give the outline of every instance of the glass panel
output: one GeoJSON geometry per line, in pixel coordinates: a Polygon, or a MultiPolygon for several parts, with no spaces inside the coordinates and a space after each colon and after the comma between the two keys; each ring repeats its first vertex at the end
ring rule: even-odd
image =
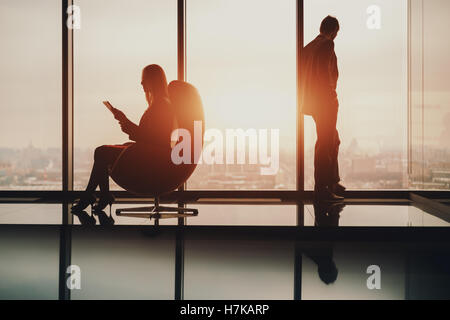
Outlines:
{"type": "Polygon", "coordinates": [[[90,299],[174,299],[175,250],[175,241],[172,233],[149,229],[109,228],[103,230],[74,228],[72,232],[72,264],[79,266],[81,273],[81,290],[72,290],[71,298],[75,300],[90,299]]]}
{"type": "Polygon", "coordinates": [[[0,206],[0,224],[62,224],[62,204],[44,204],[28,203],[30,204],[22,203],[2,203],[0,206]]]}
{"type": "MultiPolygon", "coordinates": [[[[74,31],[74,79],[75,157],[74,161],[75,173],[75,189],[82,189],[86,187],[93,161],[93,154],[95,147],[106,144],[120,144],[128,141],[128,136],[122,132],[118,123],[101,102],[108,99],[111,104],[122,110],[133,122],[138,123],[147,106],[140,82],[142,69],[148,64],[158,64],[165,70],[168,82],[177,78],[177,52],[176,48],[177,14],[176,1],[138,0],[127,2],[120,0],[75,0],[81,11],[81,28],[74,31]]],[[[113,183],[110,188],[119,189],[113,183]]]]}
{"type": "Polygon", "coordinates": [[[39,299],[58,299],[59,252],[59,229],[56,227],[50,227],[42,226],[36,227],[0,226],[0,250],[1,254],[0,265],[0,299],[39,299]]]}
{"type": "Polygon", "coordinates": [[[409,187],[413,189],[422,189],[424,180],[423,126],[423,49],[423,33],[422,0],[411,0],[409,14],[410,14],[409,31],[409,87],[409,126],[409,157],[408,161],[409,169],[409,187]]]}
{"type": "MultiPolygon", "coordinates": [[[[365,0],[345,0],[341,1],[325,0],[305,1],[305,46],[318,35],[321,22],[328,14],[334,16],[340,21],[340,30],[335,41],[335,51],[338,59],[339,77],[337,91],[339,102],[339,110],[337,127],[341,141],[339,156],[340,177],[348,189],[396,189],[407,188],[406,144],[407,94],[407,1],[380,0],[374,5],[373,1],[365,0]]],[[[305,119],[305,189],[314,188],[314,147],[316,139],[315,123],[308,115],[305,119]]]]}
{"type": "Polygon", "coordinates": [[[411,10],[411,40],[410,51],[413,65],[410,76],[411,86],[411,129],[412,138],[410,142],[411,154],[411,187],[429,189],[450,189],[450,85],[447,80],[450,74],[450,63],[448,59],[450,52],[450,45],[447,41],[443,41],[439,35],[450,28],[450,2],[443,0],[432,0],[428,1],[413,0],[411,10]]]}
{"type": "Polygon", "coordinates": [[[316,225],[327,226],[340,226],[383,227],[404,227],[408,226],[415,227],[450,227],[450,219],[444,220],[435,214],[427,212],[414,206],[402,205],[330,205],[326,206],[322,205],[305,205],[305,218],[304,220],[305,226],[312,226],[316,225]]]}
{"type": "Polygon", "coordinates": [[[438,243],[434,242],[428,243],[411,243],[408,257],[408,272],[406,280],[408,284],[407,293],[410,300],[448,300],[450,297],[450,247],[448,242],[444,241],[439,241],[438,243]]]}
{"type": "Polygon", "coordinates": [[[251,0],[247,1],[231,0],[226,1],[212,0],[188,0],[187,5],[187,79],[198,88],[204,105],[206,130],[205,144],[209,157],[203,157],[203,161],[188,182],[189,189],[295,189],[296,94],[296,1],[287,1],[251,0]],[[245,155],[245,159],[239,160],[237,154],[245,155]],[[268,172],[262,173],[261,168],[269,168],[268,172]],[[274,144],[279,137],[279,146],[274,144]],[[271,157],[269,161],[265,161],[266,156],[271,157]],[[242,139],[235,138],[238,134],[242,139]],[[255,155],[254,160],[249,154],[255,155]],[[258,145],[265,142],[265,146],[258,145]]]}
{"type": "Polygon", "coordinates": [[[342,243],[312,243],[310,244],[302,244],[304,253],[302,261],[302,299],[309,300],[319,299],[324,300],[332,299],[347,300],[369,300],[373,299],[394,300],[405,300],[406,258],[401,246],[392,244],[342,243]],[[375,272],[373,271],[367,272],[367,268],[374,265],[380,268],[380,287],[370,289],[367,285],[376,285],[376,280],[370,281],[369,277],[375,272]]]}
{"type": "Polygon", "coordinates": [[[19,189],[33,189],[60,190],[62,186],[61,151],[61,62],[61,0],[41,0],[37,6],[36,1],[30,0],[17,1],[13,0],[2,0],[0,4],[0,37],[2,41],[0,56],[0,125],[0,190],[19,189]]]}
{"type": "Polygon", "coordinates": [[[185,264],[184,287],[185,299],[269,299],[293,299],[293,288],[294,252],[292,243],[273,240],[268,242],[260,239],[231,239],[225,235],[219,235],[205,238],[201,236],[192,235],[185,240],[185,264]]]}
{"type": "Polygon", "coordinates": [[[189,207],[197,208],[199,211],[199,215],[188,219],[186,224],[193,225],[228,225],[267,226],[296,226],[297,205],[222,205],[189,205],[189,207]]]}
{"type": "MultiPolygon", "coordinates": [[[[74,224],[93,225],[103,225],[107,226],[114,225],[154,225],[154,219],[150,220],[149,218],[141,218],[122,216],[117,216],[115,213],[117,208],[126,208],[149,207],[153,204],[135,204],[123,203],[121,204],[113,204],[110,212],[108,206],[103,212],[91,213],[89,209],[83,212],[74,214],[76,218],[74,218],[74,224]]],[[[159,225],[178,225],[178,218],[165,218],[159,220],[159,225]]],[[[178,205],[172,205],[162,204],[165,206],[172,206],[176,207],[178,205]]]]}

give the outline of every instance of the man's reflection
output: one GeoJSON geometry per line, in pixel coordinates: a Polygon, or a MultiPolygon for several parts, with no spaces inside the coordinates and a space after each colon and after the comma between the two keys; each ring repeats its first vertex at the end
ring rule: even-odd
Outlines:
{"type": "MultiPolygon", "coordinates": [[[[310,258],[313,262],[317,264],[319,277],[321,281],[328,285],[335,282],[338,274],[338,270],[333,259],[333,243],[322,242],[320,243],[312,243],[304,250],[304,254],[310,258]]],[[[334,203],[315,202],[313,205],[314,209],[315,223],[315,227],[337,227],[339,224],[340,213],[346,205],[342,203],[334,203]]]]}
{"type": "Polygon", "coordinates": [[[345,203],[335,203],[315,202],[313,205],[314,209],[315,223],[314,225],[320,227],[335,227],[339,226],[339,222],[340,214],[345,206],[345,203]]]}

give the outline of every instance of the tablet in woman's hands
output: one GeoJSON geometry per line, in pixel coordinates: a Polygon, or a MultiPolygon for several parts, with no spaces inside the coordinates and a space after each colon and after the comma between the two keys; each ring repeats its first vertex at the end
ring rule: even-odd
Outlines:
{"type": "Polygon", "coordinates": [[[114,109],[115,109],[110,103],[109,101],[103,101],[103,104],[113,113],[114,113],[114,109]]]}
{"type": "Polygon", "coordinates": [[[115,118],[116,119],[120,121],[121,121],[126,118],[125,114],[120,110],[112,106],[109,101],[103,101],[103,103],[113,114],[115,118]]]}

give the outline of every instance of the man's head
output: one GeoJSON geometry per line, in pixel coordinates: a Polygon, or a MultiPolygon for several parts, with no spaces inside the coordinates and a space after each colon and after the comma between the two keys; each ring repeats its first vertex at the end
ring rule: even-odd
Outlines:
{"type": "Polygon", "coordinates": [[[339,24],[338,20],[334,17],[328,15],[328,16],[324,18],[321,24],[320,29],[320,33],[331,40],[335,39],[339,30],[339,24]]]}
{"type": "Polygon", "coordinates": [[[338,270],[333,260],[331,258],[328,262],[326,258],[324,259],[327,261],[322,262],[318,267],[318,272],[319,276],[323,283],[327,284],[328,285],[335,282],[337,278],[338,274],[338,270]]]}

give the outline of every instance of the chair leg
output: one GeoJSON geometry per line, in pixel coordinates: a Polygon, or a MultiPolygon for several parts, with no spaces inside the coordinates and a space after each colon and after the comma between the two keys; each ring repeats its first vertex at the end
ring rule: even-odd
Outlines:
{"type": "Polygon", "coordinates": [[[155,211],[155,206],[148,206],[144,207],[126,208],[122,208],[116,209],[116,215],[121,215],[122,212],[143,212],[141,213],[151,212],[155,211]]]}
{"type": "Polygon", "coordinates": [[[159,206],[159,197],[155,197],[155,206],[140,207],[132,208],[122,208],[116,209],[116,215],[121,216],[143,218],[155,219],[155,225],[159,225],[159,219],[171,218],[190,217],[198,215],[198,209],[188,208],[183,208],[164,206],[159,206]]]}

